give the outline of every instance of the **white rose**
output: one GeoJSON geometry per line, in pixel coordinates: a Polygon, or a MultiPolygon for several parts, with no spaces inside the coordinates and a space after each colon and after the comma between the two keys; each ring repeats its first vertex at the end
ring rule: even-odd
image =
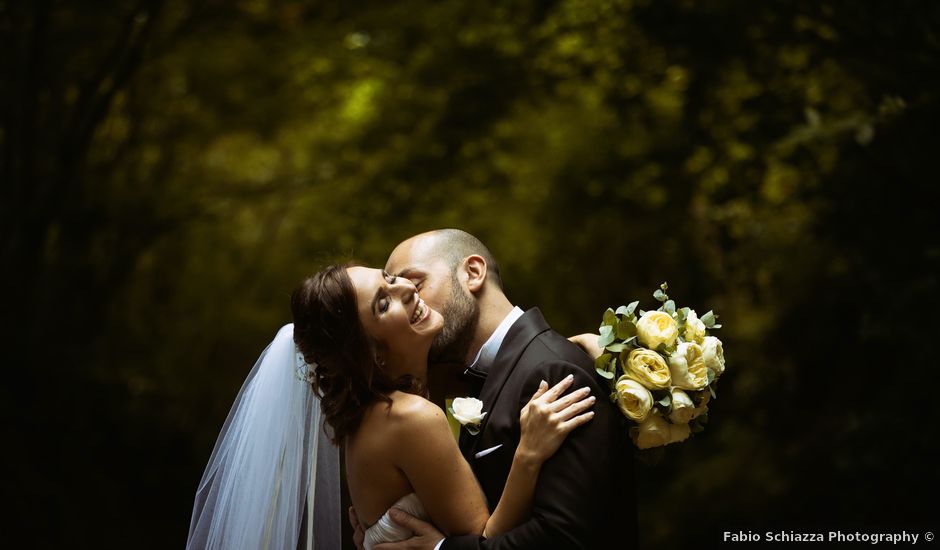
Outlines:
{"type": "Polygon", "coordinates": [[[708,383],[707,372],[702,355],[702,348],[697,344],[683,341],[669,359],[669,364],[672,384],[682,389],[697,390],[704,388],[708,383]]]}
{"type": "Polygon", "coordinates": [[[483,402],[475,398],[454,398],[451,407],[454,418],[461,424],[465,426],[470,425],[474,426],[480,424],[487,412],[482,412],[483,402]]]}
{"type": "Polygon", "coordinates": [[[675,342],[678,334],[676,322],[671,315],[661,311],[646,311],[636,324],[638,341],[647,348],[655,350],[662,344],[671,347],[675,342]]]}
{"type": "Polygon", "coordinates": [[[688,342],[694,342],[701,345],[705,339],[706,326],[698,317],[694,310],[691,309],[685,321],[683,339],[688,342]]]}
{"type": "Polygon", "coordinates": [[[670,388],[672,403],[669,418],[673,424],[686,424],[695,417],[695,407],[690,397],[682,389],[675,387],[670,388]]]}
{"type": "Polygon", "coordinates": [[[722,343],[717,337],[709,336],[704,338],[703,351],[703,359],[706,367],[712,370],[716,376],[716,378],[724,372],[725,366],[722,343]]]}
{"type": "Polygon", "coordinates": [[[640,383],[625,376],[621,376],[616,383],[615,388],[618,406],[625,416],[637,422],[641,422],[647,418],[652,407],[653,399],[649,390],[640,383]]]}

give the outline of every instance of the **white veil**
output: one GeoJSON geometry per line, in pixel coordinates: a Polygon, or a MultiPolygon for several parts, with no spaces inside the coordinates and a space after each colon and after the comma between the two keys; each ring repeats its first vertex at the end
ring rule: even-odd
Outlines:
{"type": "Polygon", "coordinates": [[[318,398],[307,380],[307,368],[293,341],[293,324],[281,328],[273,341],[262,353],[240,391],[223,427],[197,491],[186,550],[220,549],[271,550],[333,550],[341,547],[339,452],[325,431],[318,398]]]}

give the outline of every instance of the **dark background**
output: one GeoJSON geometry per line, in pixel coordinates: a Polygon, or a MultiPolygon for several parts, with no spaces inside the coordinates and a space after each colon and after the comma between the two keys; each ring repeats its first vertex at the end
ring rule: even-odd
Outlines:
{"type": "Polygon", "coordinates": [[[603,309],[637,299],[652,308],[651,292],[665,279],[677,303],[720,313],[728,365],[707,431],[667,451],[659,465],[610,474],[638,476],[643,547],[712,546],[725,530],[936,526],[937,457],[936,447],[940,241],[929,220],[937,216],[940,112],[940,2],[562,0],[554,2],[398,2],[1,0],[0,246],[4,451],[5,542],[30,539],[29,547],[180,548],[185,542],[195,488],[232,400],[259,352],[289,317],[288,294],[298,280],[333,258],[352,256],[377,266],[403,237],[435,227],[462,226],[487,242],[500,260],[510,296],[523,307],[539,305],[555,328],[569,334],[597,329],[603,309]]]}

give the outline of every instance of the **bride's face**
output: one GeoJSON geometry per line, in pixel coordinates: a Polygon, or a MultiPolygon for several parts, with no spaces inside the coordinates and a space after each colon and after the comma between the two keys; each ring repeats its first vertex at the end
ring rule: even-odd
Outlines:
{"type": "Polygon", "coordinates": [[[381,344],[387,368],[394,370],[407,370],[414,365],[414,361],[426,362],[428,350],[433,339],[443,326],[443,317],[421,300],[413,283],[407,279],[390,275],[381,270],[356,266],[346,269],[356,292],[360,320],[368,335],[381,344]]]}

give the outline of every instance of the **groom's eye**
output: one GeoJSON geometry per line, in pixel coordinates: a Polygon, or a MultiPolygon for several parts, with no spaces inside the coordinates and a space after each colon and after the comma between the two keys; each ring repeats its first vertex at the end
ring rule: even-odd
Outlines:
{"type": "Polygon", "coordinates": [[[378,308],[380,313],[383,313],[387,311],[389,307],[389,300],[386,298],[384,298],[379,301],[378,308]]]}

